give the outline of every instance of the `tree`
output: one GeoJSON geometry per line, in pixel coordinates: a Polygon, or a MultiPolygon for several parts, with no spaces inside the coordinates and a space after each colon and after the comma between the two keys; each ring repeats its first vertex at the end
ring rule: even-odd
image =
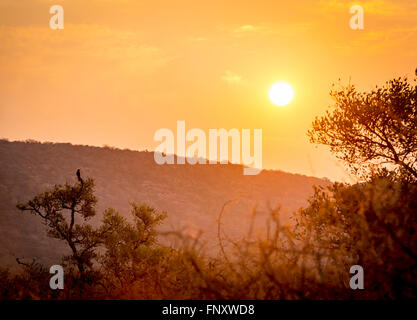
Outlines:
{"type": "Polygon", "coordinates": [[[167,252],[163,248],[156,246],[157,240],[157,236],[156,227],[160,225],[166,217],[166,212],[159,212],[155,209],[145,204],[139,205],[131,202],[131,215],[133,219],[133,223],[129,222],[116,211],[110,208],[104,212],[102,229],[109,231],[103,238],[103,244],[105,251],[99,260],[102,267],[102,271],[108,287],[114,291],[119,290],[125,294],[134,288],[135,282],[146,279],[150,282],[149,277],[158,273],[155,265],[159,264],[163,257],[167,252]]]}
{"type": "Polygon", "coordinates": [[[96,256],[95,249],[102,241],[104,229],[93,229],[93,227],[85,222],[95,215],[95,207],[97,200],[94,194],[94,181],[89,178],[83,180],[78,169],[77,174],[77,181],[73,186],[67,183],[64,185],[56,185],[53,189],[40,194],[23,204],[18,204],[17,208],[22,211],[28,211],[42,218],[44,223],[47,227],[47,236],[65,241],[71,249],[72,254],[64,258],[76,265],[80,274],[80,279],[86,280],[87,273],[92,267],[93,260],[96,256]]]}
{"type": "Polygon", "coordinates": [[[355,297],[371,299],[377,298],[392,299],[417,297],[417,186],[400,179],[393,177],[382,176],[376,177],[366,183],[351,185],[335,183],[326,190],[317,188],[307,207],[299,210],[297,217],[298,223],[296,233],[302,243],[310,242],[314,245],[309,248],[312,255],[320,256],[326,266],[326,276],[335,273],[347,283],[349,267],[353,265],[360,265],[364,268],[366,276],[366,289],[363,293],[354,292],[355,297]]]}
{"type": "Polygon", "coordinates": [[[366,289],[360,296],[364,298],[417,298],[417,124],[417,87],[410,84],[405,77],[388,81],[384,87],[365,92],[358,92],[354,86],[350,86],[330,92],[335,100],[333,109],[313,122],[313,128],[308,133],[312,142],[326,145],[356,173],[364,181],[353,185],[335,183],[326,190],[317,188],[307,207],[299,211],[297,230],[297,234],[301,241],[311,241],[314,245],[314,250],[326,257],[325,261],[336,274],[345,275],[351,265],[359,264],[364,268],[366,276],[366,289]]]}
{"type": "Polygon", "coordinates": [[[404,78],[398,78],[387,82],[385,86],[368,92],[358,92],[354,85],[350,85],[339,90],[332,90],[331,95],[335,101],[332,111],[327,111],[325,116],[315,119],[312,130],[308,132],[311,142],[326,145],[356,173],[363,174],[368,174],[374,169],[388,168],[413,181],[417,181],[417,86],[413,86],[404,78]]]}
{"type": "MultiPolygon", "coordinates": [[[[69,269],[66,281],[69,285],[68,294],[72,295],[71,288],[79,288],[79,297],[101,297],[103,287],[107,293],[117,297],[120,292],[132,291],[133,284],[138,281],[150,281],[156,272],[154,267],[161,264],[170,250],[157,246],[157,233],[156,228],[166,218],[166,214],[144,204],[140,205],[131,202],[132,209],[131,213],[133,221],[129,221],[112,208],[105,210],[101,225],[94,229],[87,221],[96,214],[95,207],[97,200],[94,194],[94,181],[90,178],[82,179],[80,170],[76,171],[77,180],[76,184],[55,185],[52,189],[42,193],[25,203],[16,205],[22,211],[28,211],[41,217],[47,228],[47,233],[50,237],[65,241],[71,250],[72,254],[64,257],[64,261],[76,266],[78,273],[69,269]],[[88,289],[85,284],[89,285],[88,289]]],[[[28,264],[17,260],[19,264],[25,266],[25,271],[37,271],[38,264],[28,264]]],[[[8,275],[4,273],[1,282],[8,283],[8,275]]],[[[36,272],[44,276],[50,277],[48,273],[36,272]]],[[[32,291],[24,289],[23,291],[33,295],[32,291]]],[[[145,286],[145,290],[150,289],[145,286]]]]}

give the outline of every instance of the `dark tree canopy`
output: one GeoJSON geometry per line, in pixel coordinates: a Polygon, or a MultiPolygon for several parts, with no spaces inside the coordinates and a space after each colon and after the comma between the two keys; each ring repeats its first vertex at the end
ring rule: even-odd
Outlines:
{"type": "Polygon", "coordinates": [[[97,200],[94,194],[94,181],[89,178],[83,180],[77,173],[78,182],[73,185],[67,183],[64,185],[56,185],[52,190],[39,194],[25,204],[18,204],[17,208],[23,211],[29,211],[41,217],[47,228],[47,233],[50,237],[65,241],[71,249],[72,254],[68,259],[77,266],[82,277],[88,268],[91,268],[92,260],[95,256],[94,249],[98,246],[101,241],[101,235],[99,230],[94,230],[91,226],[85,222],[95,215],[95,207],[97,200]]]}
{"type": "MultiPolygon", "coordinates": [[[[71,250],[71,254],[64,257],[63,262],[71,267],[75,266],[74,280],[81,280],[79,284],[80,294],[87,290],[86,284],[90,285],[99,284],[105,289],[116,288],[115,282],[120,286],[136,280],[149,267],[147,258],[155,256],[158,258],[161,254],[156,246],[157,240],[157,234],[156,227],[160,225],[165,218],[167,214],[144,204],[131,203],[132,224],[111,207],[104,212],[102,224],[95,228],[87,221],[96,214],[95,207],[97,200],[94,194],[94,179],[88,178],[82,179],[80,168],[76,172],[77,181],[73,184],[56,185],[51,189],[40,194],[23,204],[17,204],[18,209],[32,213],[40,217],[47,227],[47,233],[50,237],[65,241],[71,250]],[[97,270],[97,265],[101,266],[101,272],[97,270]],[[99,279],[106,281],[106,286],[99,279]]],[[[34,261],[31,265],[17,260],[18,263],[25,266],[27,270],[33,271],[38,266],[34,261]]]]}
{"type": "Polygon", "coordinates": [[[385,86],[366,92],[358,92],[354,85],[350,85],[339,90],[332,90],[331,95],[336,101],[331,111],[327,111],[325,116],[316,118],[313,124],[313,128],[308,132],[311,142],[330,146],[331,151],[335,153],[337,157],[345,161],[355,173],[368,174],[371,170],[384,168],[398,173],[414,181],[417,179],[417,87],[410,84],[405,77],[388,81],[385,86]]]}

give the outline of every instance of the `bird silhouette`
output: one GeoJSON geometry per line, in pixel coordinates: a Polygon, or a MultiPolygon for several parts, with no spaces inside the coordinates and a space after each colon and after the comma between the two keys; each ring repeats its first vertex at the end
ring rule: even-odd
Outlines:
{"type": "Polygon", "coordinates": [[[83,181],[81,177],[80,169],[77,169],[77,170],[76,174],[78,179],[82,184],[83,181]]]}

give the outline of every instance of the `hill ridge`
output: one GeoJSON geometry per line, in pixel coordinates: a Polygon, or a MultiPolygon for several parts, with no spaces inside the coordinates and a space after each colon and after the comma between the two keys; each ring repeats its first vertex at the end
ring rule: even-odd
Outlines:
{"type": "Polygon", "coordinates": [[[128,216],[130,202],[142,202],[168,212],[168,218],[163,227],[181,229],[191,233],[203,228],[206,239],[213,241],[215,237],[214,232],[219,211],[225,202],[234,198],[238,199],[224,220],[224,226],[231,235],[241,234],[244,229],[252,209],[256,206],[260,212],[267,212],[269,207],[282,206],[282,211],[287,216],[299,207],[304,206],[312,192],[312,185],[325,185],[330,182],[323,179],[275,170],[264,170],[257,176],[243,176],[241,164],[193,165],[186,164],[160,165],[155,163],[152,151],[140,151],[117,148],[30,141],[14,141],[0,140],[0,264],[14,265],[13,255],[20,257],[29,257],[38,256],[41,260],[52,262],[64,248],[58,241],[46,237],[44,227],[40,222],[38,217],[18,212],[15,206],[18,202],[26,201],[56,184],[76,181],[75,171],[80,168],[83,176],[95,178],[96,185],[96,194],[98,199],[97,216],[92,220],[93,224],[98,222],[104,209],[112,206],[123,215],[128,216]]]}

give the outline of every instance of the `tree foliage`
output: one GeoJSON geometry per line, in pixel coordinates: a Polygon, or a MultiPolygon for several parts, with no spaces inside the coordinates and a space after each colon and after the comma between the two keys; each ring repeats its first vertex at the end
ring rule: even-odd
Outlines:
{"type": "Polygon", "coordinates": [[[97,200],[94,194],[94,181],[89,178],[85,180],[79,179],[75,185],[71,185],[67,183],[64,185],[56,185],[52,190],[39,194],[26,203],[16,205],[22,211],[28,211],[39,216],[43,221],[47,228],[47,233],[50,237],[65,241],[71,250],[72,254],[66,258],[69,262],[74,263],[77,267],[81,277],[85,277],[88,270],[92,268],[92,262],[96,255],[95,249],[101,242],[102,233],[101,230],[95,230],[90,224],[86,223],[89,219],[95,215],[95,207],[97,200]]]}
{"type": "Polygon", "coordinates": [[[347,273],[351,265],[360,265],[365,269],[366,288],[359,296],[363,298],[375,298],[393,299],[417,297],[417,186],[391,176],[378,176],[365,183],[350,185],[336,183],[328,189],[317,188],[307,207],[299,211],[298,215],[297,236],[304,243],[309,242],[313,244],[312,253],[322,257],[328,267],[333,269],[331,273],[347,273]]]}
{"type": "MultiPolygon", "coordinates": [[[[90,178],[82,179],[78,170],[76,184],[55,185],[52,189],[42,193],[25,203],[16,205],[22,211],[27,211],[39,216],[47,226],[47,236],[65,241],[71,251],[71,255],[63,256],[63,263],[68,266],[68,276],[67,287],[72,288],[69,292],[71,297],[84,297],[88,295],[92,297],[104,290],[108,295],[110,291],[126,290],[126,286],[133,286],[135,282],[153,273],[152,268],[163,258],[161,248],[155,247],[157,240],[157,234],[156,229],[166,217],[166,214],[144,204],[131,203],[131,223],[112,208],[105,210],[101,225],[94,229],[88,222],[96,213],[95,207],[97,202],[94,192],[94,181],[90,178]],[[72,266],[76,266],[77,270],[73,270],[72,266]]],[[[24,267],[26,271],[44,277],[48,277],[45,269],[40,270],[38,264],[17,261],[24,267]]]]}
{"type": "Polygon", "coordinates": [[[354,85],[350,85],[339,90],[333,90],[330,95],[336,100],[331,110],[326,112],[325,116],[316,118],[311,129],[308,133],[312,142],[326,145],[355,172],[367,175],[372,169],[393,166],[402,175],[417,181],[417,86],[412,86],[405,77],[388,81],[385,86],[366,92],[358,92],[354,85]]]}

